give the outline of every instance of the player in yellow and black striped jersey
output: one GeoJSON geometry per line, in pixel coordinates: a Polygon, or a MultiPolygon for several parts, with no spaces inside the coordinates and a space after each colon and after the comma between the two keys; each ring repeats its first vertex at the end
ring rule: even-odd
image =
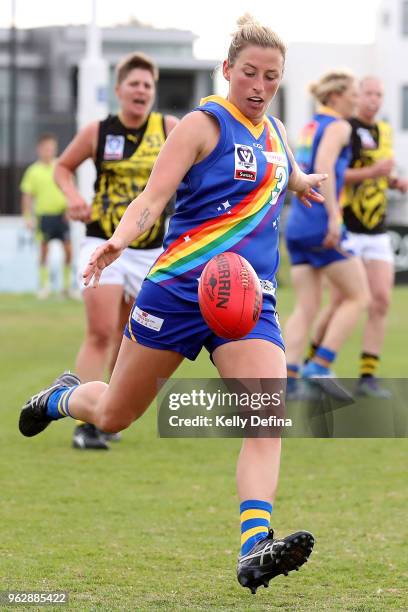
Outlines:
{"type": "Polygon", "coordinates": [[[352,147],[352,158],[349,169],[363,170],[363,174],[357,174],[349,171],[346,175],[346,184],[342,196],[343,219],[347,229],[353,233],[372,234],[385,233],[385,220],[387,204],[387,193],[390,183],[390,175],[394,165],[394,154],[392,146],[392,134],[390,125],[384,121],[369,123],[358,116],[349,120],[352,127],[351,143],[352,147]]]}
{"type": "Polygon", "coordinates": [[[364,331],[362,351],[360,358],[360,378],[357,391],[360,394],[387,398],[390,394],[379,385],[376,375],[385,333],[386,317],[391,296],[394,275],[392,250],[389,237],[386,232],[387,192],[389,188],[405,192],[408,187],[408,181],[396,177],[394,173],[394,156],[391,127],[387,122],[375,120],[383,99],[383,85],[376,77],[365,77],[360,84],[360,97],[357,116],[351,120],[353,156],[350,168],[346,174],[346,188],[344,192],[343,205],[344,222],[349,232],[348,244],[363,260],[369,281],[371,296],[371,303],[364,331]]]}
{"type": "MultiPolygon", "coordinates": [[[[391,128],[388,123],[375,119],[383,102],[383,86],[380,80],[374,77],[366,77],[360,83],[360,93],[356,117],[350,120],[352,127],[352,160],[349,168],[345,174],[346,187],[342,196],[343,219],[348,232],[348,239],[342,242],[342,247],[353,250],[363,260],[370,288],[371,298],[367,321],[364,330],[362,352],[360,358],[360,377],[357,389],[358,394],[385,398],[389,397],[389,392],[381,387],[376,376],[385,333],[386,318],[391,296],[394,276],[393,255],[389,237],[386,230],[387,195],[389,189],[396,189],[405,193],[408,188],[408,181],[395,175],[395,164],[391,128]]],[[[321,317],[314,339],[317,345],[325,325],[338,304],[334,298],[329,307],[321,317]]]]}
{"type": "MultiPolygon", "coordinates": [[[[165,118],[161,113],[151,112],[142,126],[138,128],[129,128],[124,125],[118,116],[111,116],[100,122],[95,163],[97,172],[94,197],[91,209],[91,220],[87,225],[86,235],[106,239],[111,237],[129,203],[143,191],[149,178],[153,165],[166,138],[165,118]]],[[[153,227],[132,244],[129,248],[148,249],[161,247],[163,241],[166,213],[163,213],[153,227]]]]}
{"type": "MultiPolygon", "coordinates": [[[[116,70],[116,93],[120,107],[118,115],[110,115],[103,121],[91,123],[79,132],[61,156],[56,169],[56,179],[68,200],[68,212],[71,218],[86,222],[86,235],[80,250],[78,270],[81,286],[83,271],[93,251],[111,237],[130,202],[144,190],[159,152],[168,134],[175,126],[178,120],[174,117],[152,111],[158,76],[158,69],[151,59],[140,53],[135,53],[121,60],[116,70]],[[95,194],[90,207],[78,191],[73,180],[75,169],[87,158],[93,158],[96,168],[95,194]]],[[[131,306],[147,273],[161,251],[168,208],[157,220],[153,227],[142,235],[125,250],[121,258],[103,276],[101,284],[97,289],[87,288],[83,290],[87,325],[85,338],[77,357],[75,368],[82,382],[96,379],[103,380],[106,367],[113,368],[131,306]]],[[[74,446],[78,448],[108,448],[106,441],[92,425],[84,424],[77,427],[74,434],[74,446]]]]}

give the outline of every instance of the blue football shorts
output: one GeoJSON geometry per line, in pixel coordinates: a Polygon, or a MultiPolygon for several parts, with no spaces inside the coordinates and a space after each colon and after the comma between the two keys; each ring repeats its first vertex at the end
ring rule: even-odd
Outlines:
{"type": "Polygon", "coordinates": [[[343,240],[347,235],[345,232],[338,247],[334,248],[328,248],[323,246],[323,242],[326,234],[326,232],[314,235],[296,238],[286,238],[286,244],[291,266],[300,265],[309,265],[314,268],[318,269],[329,265],[335,262],[346,260],[355,255],[350,248],[343,247],[343,240]]]}
{"type": "MultiPolygon", "coordinates": [[[[224,339],[218,336],[208,327],[201,314],[198,303],[183,298],[178,296],[159,285],[146,279],[131,311],[124,333],[126,337],[147,347],[178,352],[190,360],[195,360],[204,346],[210,354],[219,346],[235,340],[224,339]]],[[[259,320],[251,332],[242,339],[264,339],[277,345],[284,350],[284,344],[275,307],[274,297],[264,294],[263,307],[259,320]]]]}

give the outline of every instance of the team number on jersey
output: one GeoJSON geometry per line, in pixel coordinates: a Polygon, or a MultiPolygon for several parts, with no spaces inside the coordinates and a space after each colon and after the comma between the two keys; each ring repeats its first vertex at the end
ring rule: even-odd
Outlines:
{"type": "Polygon", "coordinates": [[[274,187],[271,192],[271,196],[269,202],[271,206],[275,205],[283,189],[286,184],[288,176],[287,168],[283,166],[277,166],[275,173],[275,178],[276,182],[274,187]]]}

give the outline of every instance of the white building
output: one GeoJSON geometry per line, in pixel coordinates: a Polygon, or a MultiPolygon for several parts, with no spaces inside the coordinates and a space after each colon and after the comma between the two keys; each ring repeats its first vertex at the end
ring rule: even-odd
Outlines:
{"type": "MultiPolygon", "coordinates": [[[[76,130],[76,117],[78,102],[78,68],[84,57],[88,30],[86,26],[51,26],[42,28],[20,29],[16,33],[15,55],[10,52],[10,30],[0,29],[0,215],[16,214],[19,210],[18,184],[24,169],[35,158],[35,146],[38,135],[44,132],[52,132],[57,136],[61,150],[70,141],[76,130]],[[12,97],[11,74],[15,76],[15,95],[12,97]],[[13,143],[14,155],[9,151],[13,143]]],[[[197,35],[189,31],[170,29],[159,29],[135,23],[100,29],[102,55],[108,66],[108,79],[107,105],[111,113],[117,111],[117,102],[114,90],[114,67],[121,57],[135,51],[143,51],[155,60],[160,70],[160,78],[157,91],[157,108],[162,112],[182,116],[197,104],[200,99],[214,91],[212,73],[217,63],[213,60],[197,59],[194,55],[193,45],[197,35]]]]}

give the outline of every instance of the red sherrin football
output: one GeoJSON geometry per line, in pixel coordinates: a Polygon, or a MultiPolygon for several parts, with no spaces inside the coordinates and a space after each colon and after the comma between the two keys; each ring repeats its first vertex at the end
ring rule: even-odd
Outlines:
{"type": "Polygon", "coordinates": [[[203,271],[200,279],[198,291],[200,309],[203,317],[210,328],[220,337],[231,339],[238,339],[247,335],[258,321],[262,307],[262,291],[260,283],[255,271],[246,259],[234,252],[226,252],[215,256],[208,262],[203,271]]]}

